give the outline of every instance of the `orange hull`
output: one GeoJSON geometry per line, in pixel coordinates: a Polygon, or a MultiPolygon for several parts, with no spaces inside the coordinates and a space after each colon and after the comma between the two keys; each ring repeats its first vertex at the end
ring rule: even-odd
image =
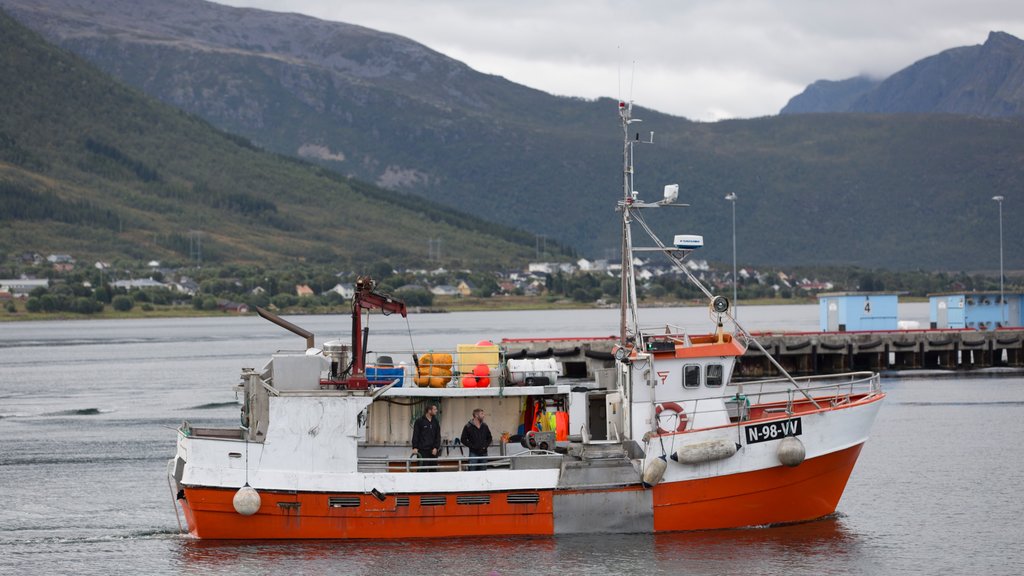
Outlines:
{"type": "MultiPolygon", "coordinates": [[[[185,500],[181,501],[192,537],[208,539],[379,539],[461,536],[548,535],[554,534],[554,491],[385,496],[383,501],[366,494],[293,493],[261,491],[261,509],[250,518],[236,513],[231,502],[235,489],[185,488],[185,500]],[[524,495],[537,501],[516,501],[524,495]],[[335,508],[328,504],[335,499],[335,508]]],[[[740,527],[811,520],[834,512],[862,447],[857,446],[809,460],[794,468],[781,467],[692,481],[661,484],[653,488],[653,531],[664,532],[740,527]]],[[[621,488],[626,491],[639,489],[635,486],[621,488]]]]}
{"type": "Polygon", "coordinates": [[[407,505],[401,506],[396,496],[385,496],[383,502],[370,495],[358,494],[337,495],[338,498],[359,499],[358,507],[332,507],[328,505],[330,495],[319,493],[289,493],[261,491],[261,508],[254,516],[245,517],[235,512],[232,502],[235,489],[185,488],[185,499],[182,503],[191,535],[198,538],[227,539],[382,539],[463,536],[547,535],[553,534],[552,491],[461,495],[462,499],[488,497],[487,504],[459,503],[460,494],[435,494],[406,497],[407,505]],[[536,503],[509,503],[509,494],[537,495],[536,503]],[[446,498],[443,505],[422,505],[428,499],[446,498]]]}
{"type": "Polygon", "coordinates": [[[857,445],[850,448],[808,460],[793,469],[783,466],[739,474],[682,482],[661,484],[653,488],[654,528],[656,532],[662,532],[713,529],[795,522],[816,519],[834,512],[863,445],[857,445]]]}

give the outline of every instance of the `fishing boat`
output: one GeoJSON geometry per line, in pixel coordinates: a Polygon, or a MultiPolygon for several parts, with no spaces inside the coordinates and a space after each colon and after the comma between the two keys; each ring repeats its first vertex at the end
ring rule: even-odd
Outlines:
{"type": "Polygon", "coordinates": [[[647,533],[774,525],[814,520],[834,513],[884,397],[878,374],[866,372],[794,378],[775,362],[779,377],[755,381],[733,379],[737,363],[751,346],[771,358],[735,317],[729,300],[708,290],[683,263],[689,254],[703,245],[702,237],[683,233],[663,243],[644,219],[647,211],[679,206],[677,185],[666,186],[660,198],[647,202],[634,189],[634,147],[645,140],[631,134],[633,103],[620,102],[618,110],[623,132],[623,195],[616,205],[622,222],[622,264],[618,335],[610,337],[466,343],[451,351],[371,350],[363,317],[373,311],[407,316],[404,303],[378,290],[371,278],[359,278],[353,300],[351,341],[316,344],[314,335],[268,312],[260,314],[306,339],[302,350],[275,352],[264,368],[241,371],[241,422],[229,428],[201,428],[184,423],[177,431],[177,451],[168,464],[168,483],[189,535],[205,539],[386,539],[427,537],[604,533],[647,533]],[[663,255],[708,298],[709,327],[702,333],[670,325],[644,327],[638,322],[635,255],[663,255]],[[431,406],[437,407],[442,443],[436,459],[411,457],[412,422],[431,406]],[[475,408],[483,408],[494,437],[487,456],[472,461],[455,439],[475,408]],[[633,229],[642,230],[650,241],[634,246],[633,229]]]}

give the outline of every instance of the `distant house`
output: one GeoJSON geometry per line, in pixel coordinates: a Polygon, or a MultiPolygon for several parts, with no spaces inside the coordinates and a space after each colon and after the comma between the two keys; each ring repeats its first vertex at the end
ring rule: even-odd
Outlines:
{"type": "Polygon", "coordinates": [[[242,314],[249,312],[249,306],[243,303],[239,303],[224,299],[217,299],[217,308],[221,310],[235,312],[242,314]]]}
{"type": "Polygon", "coordinates": [[[324,294],[335,293],[339,294],[344,300],[351,300],[354,296],[355,291],[352,284],[346,284],[338,283],[332,288],[326,291],[324,294]]]}
{"type": "Polygon", "coordinates": [[[304,284],[300,284],[295,287],[297,297],[311,297],[315,295],[313,290],[309,286],[304,284]]]}
{"type": "Polygon", "coordinates": [[[459,294],[465,297],[471,296],[473,292],[476,288],[474,284],[468,280],[462,280],[456,287],[459,294]]]}
{"type": "Polygon", "coordinates": [[[25,252],[20,255],[21,262],[25,264],[38,265],[42,264],[45,260],[41,254],[33,252],[25,252]]]}
{"type": "Polygon", "coordinates": [[[461,294],[457,288],[450,285],[439,285],[430,289],[431,293],[437,296],[457,296],[461,294]]]}
{"type": "Polygon", "coordinates": [[[120,280],[111,283],[111,286],[115,288],[123,288],[128,290],[133,289],[155,288],[166,289],[171,289],[171,285],[159,282],[150,278],[145,279],[120,280]]]}
{"type": "Polygon", "coordinates": [[[692,271],[708,271],[710,268],[706,260],[686,260],[685,266],[692,271]]]}
{"type": "Polygon", "coordinates": [[[793,288],[789,278],[786,274],[782,272],[777,272],[777,278],[781,284],[788,288],[793,288]]]}
{"type": "Polygon", "coordinates": [[[198,292],[199,288],[198,283],[187,277],[182,277],[179,281],[171,284],[171,286],[176,292],[193,296],[198,292]]]}
{"type": "Polygon", "coordinates": [[[75,261],[73,257],[69,255],[65,254],[52,254],[47,257],[47,261],[53,264],[66,264],[68,263],[73,264],[75,261]]]}
{"type": "Polygon", "coordinates": [[[0,291],[10,292],[13,297],[24,298],[28,296],[31,292],[37,288],[49,288],[49,279],[33,279],[21,278],[19,279],[0,279],[0,291]]]}

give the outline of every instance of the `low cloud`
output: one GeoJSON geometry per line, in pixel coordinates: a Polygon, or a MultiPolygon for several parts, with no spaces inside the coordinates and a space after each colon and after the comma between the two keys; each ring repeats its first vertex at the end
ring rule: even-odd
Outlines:
{"type": "Polygon", "coordinates": [[[223,4],[302,13],[328,20],[347,22],[405,36],[470,65],[475,69],[556,94],[593,98],[600,96],[630,97],[645,106],[697,120],[772,115],[808,84],[820,79],[837,80],[861,74],[884,77],[922,58],[953,47],[983,43],[992,29],[1024,37],[1024,2],[989,0],[969,3],[947,0],[867,0],[841,4],[811,0],[770,1],[751,0],[689,1],[656,0],[640,3],[581,0],[507,2],[495,0],[391,0],[383,2],[332,0],[224,0],[223,4]]]}

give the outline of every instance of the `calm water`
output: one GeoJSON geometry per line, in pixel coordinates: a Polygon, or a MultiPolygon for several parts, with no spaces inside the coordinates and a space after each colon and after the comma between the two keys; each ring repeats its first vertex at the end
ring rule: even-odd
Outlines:
{"type": "MultiPolygon", "coordinates": [[[[233,425],[239,412],[231,389],[242,366],[260,367],[272,350],[301,347],[301,340],[258,318],[225,318],[0,324],[0,573],[138,574],[566,574],[1024,574],[1024,499],[1019,491],[1024,474],[1024,377],[969,376],[886,379],[883,384],[889,395],[834,518],[789,527],[659,535],[444,540],[407,542],[198,542],[179,535],[164,468],[174,449],[174,428],[184,419],[199,425],[233,425]]],[[[422,351],[505,336],[611,335],[615,331],[616,311],[462,313],[411,317],[412,343],[404,319],[373,317],[370,348],[397,347],[422,351]]],[[[751,330],[816,330],[816,306],[741,308],[740,317],[751,330]]],[[[317,334],[317,341],[345,336],[347,317],[292,318],[317,334]]],[[[703,323],[708,318],[704,309],[646,311],[643,322],[703,323]]],[[[908,319],[926,320],[926,304],[901,307],[908,319]]]]}

